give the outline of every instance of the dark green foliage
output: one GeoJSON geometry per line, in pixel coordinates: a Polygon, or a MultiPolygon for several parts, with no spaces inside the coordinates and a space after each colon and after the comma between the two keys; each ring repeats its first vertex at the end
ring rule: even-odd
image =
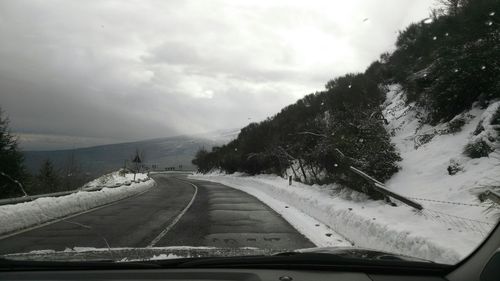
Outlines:
{"type": "Polygon", "coordinates": [[[473,135],[477,136],[478,135],[485,130],[483,124],[482,125],[483,121],[482,119],[478,124],[473,133],[473,135]]]}
{"type": "Polygon", "coordinates": [[[37,192],[35,193],[50,193],[54,192],[63,191],[64,189],[61,184],[61,180],[51,161],[47,159],[42,164],[33,184],[37,192]]]}
{"type": "Polygon", "coordinates": [[[478,141],[471,143],[470,143],[465,146],[464,153],[468,156],[472,158],[488,157],[487,156],[494,150],[483,140],[478,140],[478,141]]]}
{"type": "Polygon", "coordinates": [[[383,126],[382,114],[379,109],[380,105],[383,100],[383,93],[374,81],[370,79],[365,75],[349,75],[330,81],[327,85],[328,101],[330,116],[327,138],[324,138],[319,146],[320,150],[315,153],[322,160],[319,164],[327,170],[334,182],[339,182],[356,190],[360,190],[365,187],[365,181],[354,176],[339,164],[335,156],[335,149],[339,150],[347,156],[356,160],[353,165],[380,180],[385,181],[398,171],[397,161],[401,160],[390,141],[389,135],[383,126]],[[335,166],[333,161],[337,161],[337,168],[335,166]]]}
{"type": "MultiPolygon", "coordinates": [[[[340,149],[345,155],[355,159],[357,166],[383,181],[387,179],[398,170],[396,163],[400,159],[394,148],[384,127],[380,107],[384,95],[375,80],[364,74],[350,74],[328,81],[325,92],[319,92],[309,95],[289,106],[273,117],[259,123],[253,123],[242,129],[237,139],[221,147],[214,147],[211,152],[201,149],[197,154],[193,162],[202,173],[214,169],[220,169],[228,173],[243,172],[248,174],[273,173],[280,175],[295,162],[294,178],[301,178],[309,183],[320,183],[335,182],[350,188],[361,191],[367,187],[366,182],[351,174],[346,168],[345,163],[340,163],[335,150],[340,149]],[[318,176],[320,171],[326,172],[326,178],[318,176]]],[[[374,198],[380,198],[379,194],[367,192],[374,198]]]]}
{"type": "Polygon", "coordinates": [[[466,123],[465,119],[464,117],[460,117],[452,120],[448,123],[448,132],[451,133],[455,133],[459,132],[466,123]]]}
{"type": "Polygon", "coordinates": [[[201,148],[196,154],[195,157],[192,161],[192,164],[196,165],[198,167],[198,171],[202,172],[203,173],[209,172],[210,170],[216,166],[208,157],[208,153],[205,148],[201,148]]]}
{"type": "Polygon", "coordinates": [[[500,40],[499,23],[500,1],[494,0],[479,0],[475,1],[458,1],[462,4],[452,13],[435,18],[431,24],[419,23],[410,25],[406,30],[400,33],[397,42],[397,49],[389,58],[386,66],[395,82],[401,83],[407,92],[409,101],[416,101],[430,112],[428,121],[432,123],[451,120],[455,116],[470,108],[474,102],[479,101],[481,105],[486,105],[488,101],[500,97],[500,61],[496,58],[500,57],[500,40]]]}
{"type": "Polygon", "coordinates": [[[11,197],[22,196],[23,194],[18,185],[14,183],[11,179],[19,181],[22,185],[26,182],[27,176],[23,164],[23,156],[19,150],[16,138],[10,134],[9,129],[8,119],[4,117],[2,112],[0,109],[0,172],[5,174],[10,178],[0,175],[0,198],[7,198],[11,197]]]}
{"type": "MultiPolygon", "coordinates": [[[[382,53],[379,60],[372,63],[363,74],[348,74],[329,81],[324,91],[311,94],[284,108],[276,115],[260,123],[253,123],[243,129],[237,139],[224,146],[215,148],[210,151],[200,150],[193,162],[203,172],[216,168],[231,173],[238,171],[250,174],[273,173],[280,175],[288,168],[293,167],[293,177],[302,179],[309,183],[319,182],[323,183],[334,182],[353,189],[367,192],[373,198],[380,198],[379,194],[370,192],[364,180],[352,175],[348,169],[349,165],[355,166],[381,181],[389,179],[398,169],[397,162],[401,160],[390,141],[380,109],[386,95],[378,86],[390,83],[400,83],[406,92],[408,102],[415,102],[429,113],[423,123],[446,122],[468,109],[476,102],[484,107],[492,100],[500,97],[500,34],[499,30],[500,0],[442,0],[446,12],[434,11],[431,23],[427,21],[412,24],[399,34],[394,53],[382,53]],[[340,157],[339,150],[348,158],[340,157]],[[318,176],[321,171],[324,177],[318,176]]],[[[491,149],[483,140],[467,146],[465,153],[471,157],[487,156],[491,149]]],[[[458,132],[465,123],[465,119],[458,118],[448,124],[450,133],[458,132]]],[[[430,141],[434,134],[417,136],[416,146],[430,141]]]]}

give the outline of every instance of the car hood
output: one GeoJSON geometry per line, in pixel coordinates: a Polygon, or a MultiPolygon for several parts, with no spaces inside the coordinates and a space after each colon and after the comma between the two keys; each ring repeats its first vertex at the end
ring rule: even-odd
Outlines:
{"type": "Polygon", "coordinates": [[[137,261],[158,260],[184,258],[217,257],[238,256],[271,255],[280,252],[286,251],[285,249],[281,251],[266,249],[261,249],[248,247],[240,248],[193,247],[180,246],[176,247],[156,247],[134,248],[103,248],[81,247],[68,248],[60,251],[50,250],[39,250],[22,253],[17,253],[5,254],[1,256],[6,259],[15,260],[38,261],[103,261],[107,260],[112,261],[137,261]]]}
{"type": "Polygon", "coordinates": [[[311,248],[294,250],[293,252],[300,253],[307,253],[330,254],[346,258],[353,259],[361,259],[380,260],[393,261],[397,260],[401,261],[422,262],[433,262],[428,260],[423,259],[400,254],[381,251],[372,249],[356,247],[319,247],[315,248],[311,248]]]}
{"type": "Polygon", "coordinates": [[[121,248],[102,248],[80,247],[68,248],[62,251],[48,250],[40,250],[23,253],[4,254],[0,257],[11,260],[38,261],[116,261],[121,262],[138,261],[161,260],[187,258],[223,257],[240,256],[270,256],[274,255],[279,256],[309,254],[326,254],[347,259],[377,260],[394,261],[429,262],[429,261],[413,257],[363,248],[353,247],[322,247],[290,250],[284,249],[264,249],[248,247],[236,248],[198,247],[176,246],[172,247],[121,248]]]}

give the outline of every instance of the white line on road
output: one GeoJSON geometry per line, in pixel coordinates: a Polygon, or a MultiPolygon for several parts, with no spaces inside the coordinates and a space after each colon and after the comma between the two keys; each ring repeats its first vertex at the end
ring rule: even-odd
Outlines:
{"type": "Polygon", "coordinates": [[[175,218],[158,236],[154,238],[150,244],[146,247],[154,247],[175,225],[187,211],[190,207],[194,201],[196,197],[198,191],[198,187],[194,184],[193,183],[175,178],[177,180],[187,183],[191,184],[194,187],[195,191],[192,198],[185,208],[178,214],[175,218]]]}

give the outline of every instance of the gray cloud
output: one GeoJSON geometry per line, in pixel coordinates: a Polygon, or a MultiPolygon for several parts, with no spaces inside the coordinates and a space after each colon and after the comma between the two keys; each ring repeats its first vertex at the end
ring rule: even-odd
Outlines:
{"type": "Polygon", "coordinates": [[[399,29],[428,15],[433,0],[420,1],[400,0],[374,1],[193,1],[32,1],[6,0],[0,2],[0,106],[10,117],[14,131],[23,134],[21,140],[26,148],[52,148],[134,140],[244,126],[247,122],[261,120],[304,95],[322,89],[327,80],[347,72],[361,71],[381,53],[392,48],[399,29]]]}

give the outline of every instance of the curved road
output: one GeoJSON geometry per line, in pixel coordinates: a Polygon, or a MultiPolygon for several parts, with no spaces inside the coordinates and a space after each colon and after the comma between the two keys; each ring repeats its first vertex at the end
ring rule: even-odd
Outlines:
{"type": "Polygon", "coordinates": [[[114,204],[61,221],[5,238],[0,241],[0,254],[50,249],[59,250],[76,247],[93,247],[102,248],[109,247],[185,246],[242,247],[253,247],[271,249],[288,249],[314,247],[312,243],[299,233],[283,218],[257,199],[245,193],[217,183],[189,180],[166,174],[152,175],[157,183],[156,187],[141,195],[120,201],[114,204]]]}

